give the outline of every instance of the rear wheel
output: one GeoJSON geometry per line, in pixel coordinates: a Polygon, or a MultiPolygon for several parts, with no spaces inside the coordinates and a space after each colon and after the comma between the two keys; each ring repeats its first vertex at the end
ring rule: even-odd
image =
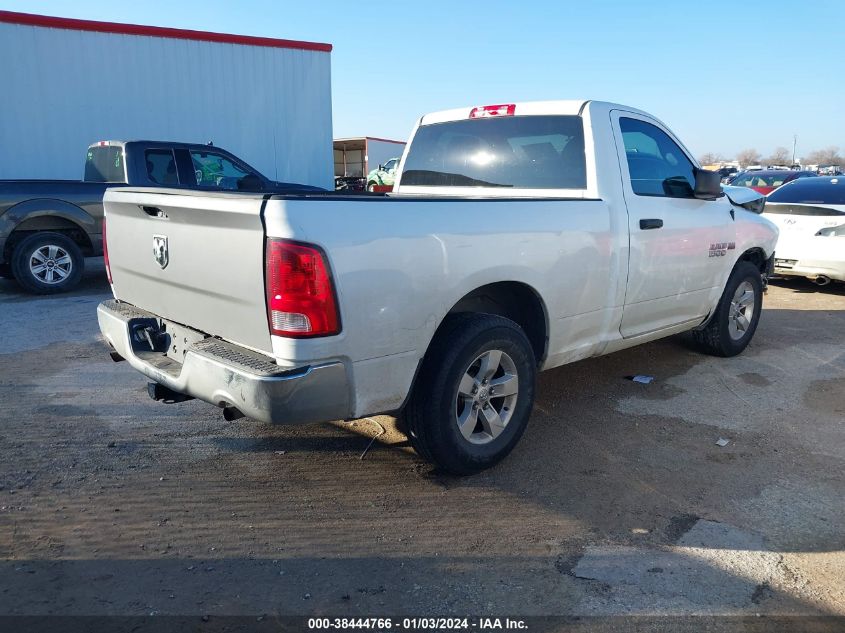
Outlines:
{"type": "Polygon", "coordinates": [[[710,321],[703,329],[693,331],[693,337],[706,353],[724,357],[734,356],[742,352],[751,341],[758,325],[761,311],[763,290],[760,270],[750,262],[740,261],[729,278],[717,308],[710,321]]]}
{"type": "Polygon", "coordinates": [[[536,363],[531,345],[521,328],[515,323],[502,317],[486,314],[459,314],[447,317],[426,356],[405,414],[410,441],[421,456],[453,474],[468,474],[489,468],[509,454],[525,430],[533,406],[536,363]]]}
{"type": "Polygon", "coordinates": [[[13,275],[20,285],[31,292],[39,294],[49,294],[63,292],[71,289],[80,281],[84,266],[84,256],[76,243],[66,236],[59,233],[49,232],[42,232],[31,235],[20,242],[15,248],[11,259],[13,275]]]}

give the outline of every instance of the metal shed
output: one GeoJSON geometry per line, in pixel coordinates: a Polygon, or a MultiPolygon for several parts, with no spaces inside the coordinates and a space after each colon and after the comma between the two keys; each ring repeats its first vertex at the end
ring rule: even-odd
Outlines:
{"type": "Polygon", "coordinates": [[[108,139],[129,140],[141,138],[203,143],[212,141],[246,160],[274,180],[333,187],[330,44],[62,18],[0,11],[0,59],[4,60],[0,118],[0,178],[82,178],[86,148],[93,141],[108,139]]]}

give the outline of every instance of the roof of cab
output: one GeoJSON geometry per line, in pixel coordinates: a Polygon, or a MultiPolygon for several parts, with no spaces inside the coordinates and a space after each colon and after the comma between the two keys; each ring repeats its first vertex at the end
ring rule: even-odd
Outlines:
{"type": "MultiPolygon", "coordinates": [[[[561,100],[557,101],[541,101],[516,103],[514,115],[541,115],[545,114],[568,115],[577,115],[587,102],[586,100],[561,100]]],[[[425,125],[467,119],[474,107],[484,107],[484,105],[476,105],[435,112],[424,115],[420,121],[420,125],[425,125]]]]}
{"type": "Polygon", "coordinates": [[[124,147],[130,145],[140,145],[151,148],[186,149],[205,149],[209,151],[216,151],[230,153],[223,148],[206,143],[197,143],[139,139],[131,140],[114,140],[98,141],[91,144],[88,149],[100,146],[115,146],[124,147]]]}
{"type": "MultiPolygon", "coordinates": [[[[652,118],[653,116],[638,109],[615,103],[591,100],[581,99],[577,100],[552,100],[514,103],[514,110],[513,115],[580,115],[588,106],[592,109],[600,109],[605,111],[616,110],[622,110],[639,114],[652,118]]],[[[440,111],[427,114],[420,119],[419,125],[426,125],[467,119],[474,108],[479,107],[485,107],[485,105],[477,105],[440,111]]]]}

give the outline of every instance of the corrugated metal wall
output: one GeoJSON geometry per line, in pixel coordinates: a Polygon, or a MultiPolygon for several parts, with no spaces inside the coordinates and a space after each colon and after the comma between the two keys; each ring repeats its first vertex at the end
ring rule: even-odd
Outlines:
{"type": "Polygon", "coordinates": [[[210,141],[235,153],[273,179],[333,188],[330,54],[325,52],[106,33],[87,32],[0,23],[0,178],[82,178],[86,146],[97,140],[154,139],[204,143],[210,141]]]}

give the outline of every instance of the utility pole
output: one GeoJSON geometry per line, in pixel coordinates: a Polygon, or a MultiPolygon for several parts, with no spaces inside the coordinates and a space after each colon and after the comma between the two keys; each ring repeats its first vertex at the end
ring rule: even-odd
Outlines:
{"type": "Polygon", "coordinates": [[[792,161],[792,165],[795,165],[796,148],[797,142],[797,136],[795,133],[793,136],[793,144],[792,161]]]}

